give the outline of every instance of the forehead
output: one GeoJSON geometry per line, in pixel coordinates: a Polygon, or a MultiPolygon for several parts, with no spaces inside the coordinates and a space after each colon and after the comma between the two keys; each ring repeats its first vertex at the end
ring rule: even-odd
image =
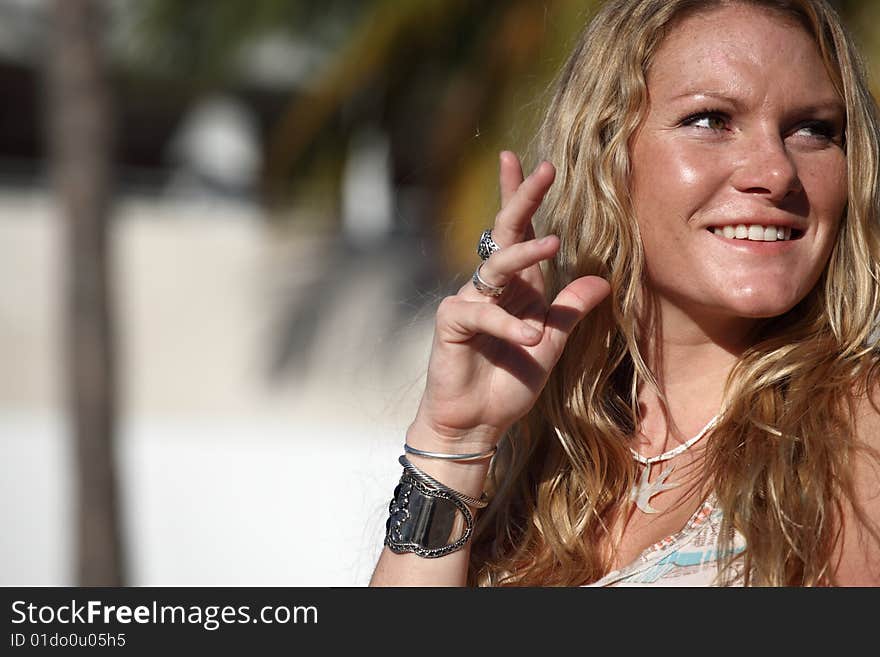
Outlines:
{"type": "Polygon", "coordinates": [[[784,91],[793,86],[806,87],[815,94],[837,96],[815,40],[798,20],[777,10],[746,4],[732,4],[686,15],[672,24],[652,59],[648,72],[649,87],[680,91],[688,87],[715,87],[719,93],[738,89],[743,92],[759,91],[756,86],[770,90],[779,84],[784,91]]]}

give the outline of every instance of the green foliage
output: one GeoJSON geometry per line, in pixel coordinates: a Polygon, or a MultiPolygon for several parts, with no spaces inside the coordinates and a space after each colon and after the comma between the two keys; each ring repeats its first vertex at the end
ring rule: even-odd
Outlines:
{"type": "Polygon", "coordinates": [[[307,35],[310,40],[333,48],[344,40],[363,12],[372,3],[353,0],[292,1],[287,0],[144,0],[133,5],[135,30],[139,43],[137,49],[142,65],[169,76],[220,81],[232,74],[231,67],[242,47],[269,33],[286,33],[294,35],[307,35]]]}
{"type": "MultiPolygon", "coordinates": [[[[473,235],[495,213],[497,152],[504,147],[522,152],[527,145],[548,86],[597,0],[484,0],[477,2],[454,0],[140,0],[136,21],[144,62],[154,69],[196,86],[224,85],[235,81],[235,62],[242,49],[265,35],[283,33],[319,47],[328,55],[301,89],[293,89],[266,134],[265,192],[272,205],[311,195],[303,192],[311,186],[326,194],[338,184],[349,138],[364,126],[379,127],[391,138],[396,182],[429,190],[434,205],[419,213],[419,220],[433,225],[454,252],[465,253],[473,235]]],[[[880,55],[880,2],[841,0],[835,3],[863,45],[877,81],[880,55]]]]}

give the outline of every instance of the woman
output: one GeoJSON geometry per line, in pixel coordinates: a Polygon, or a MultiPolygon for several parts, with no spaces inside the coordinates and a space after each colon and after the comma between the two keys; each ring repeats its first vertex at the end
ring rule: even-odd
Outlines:
{"type": "Polygon", "coordinates": [[[502,209],[480,245],[483,262],[471,282],[440,304],[424,396],[405,440],[404,475],[393,499],[385,546],[371,585],[710,585],[880,585],[880,482],[877,348],[872,339],[880,304],[878,120],[859,59],[837,16],[824,0],[732,1],[618,0],[607,3],[590,23],[562,72],[540,134],[541,164],[524,180],[516,155],[502,152],[500,167],[502,209]]]}

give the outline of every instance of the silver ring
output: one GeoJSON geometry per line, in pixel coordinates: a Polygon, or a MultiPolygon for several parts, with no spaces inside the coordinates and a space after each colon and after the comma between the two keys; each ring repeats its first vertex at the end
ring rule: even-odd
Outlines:
{"type": "Polygon", "coordinates": [[[495,286],[483,280],[480,275],[480,270],[484,263],[481,263],[474,272],[472,279],[473,284],[477,291],[486,296],[497,297],[503,293],[505,286],[495,286]]]}
{"type": "Polygon", "coordinates": [[[482,233],[477,246],[477,252],[481,260],[485,261],[496,251],[500,250],[500,246],[492,239],[492,229],[486,229],[482,233]]]}

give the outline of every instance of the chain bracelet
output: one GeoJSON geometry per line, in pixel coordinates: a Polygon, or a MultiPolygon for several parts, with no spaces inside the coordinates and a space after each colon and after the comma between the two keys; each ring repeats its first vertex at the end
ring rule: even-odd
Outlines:
{"type": "Polygon", "coordinates": [[[417,480],[427,485],[450,494],[468,505],[479,509],[488,506],[488,497],[484,491],[480,498],[475,498],[448,487],[438,481],[412,464],[405,454],[399,457],[398,461],[403,466],[404,471],[417,480]]]}

